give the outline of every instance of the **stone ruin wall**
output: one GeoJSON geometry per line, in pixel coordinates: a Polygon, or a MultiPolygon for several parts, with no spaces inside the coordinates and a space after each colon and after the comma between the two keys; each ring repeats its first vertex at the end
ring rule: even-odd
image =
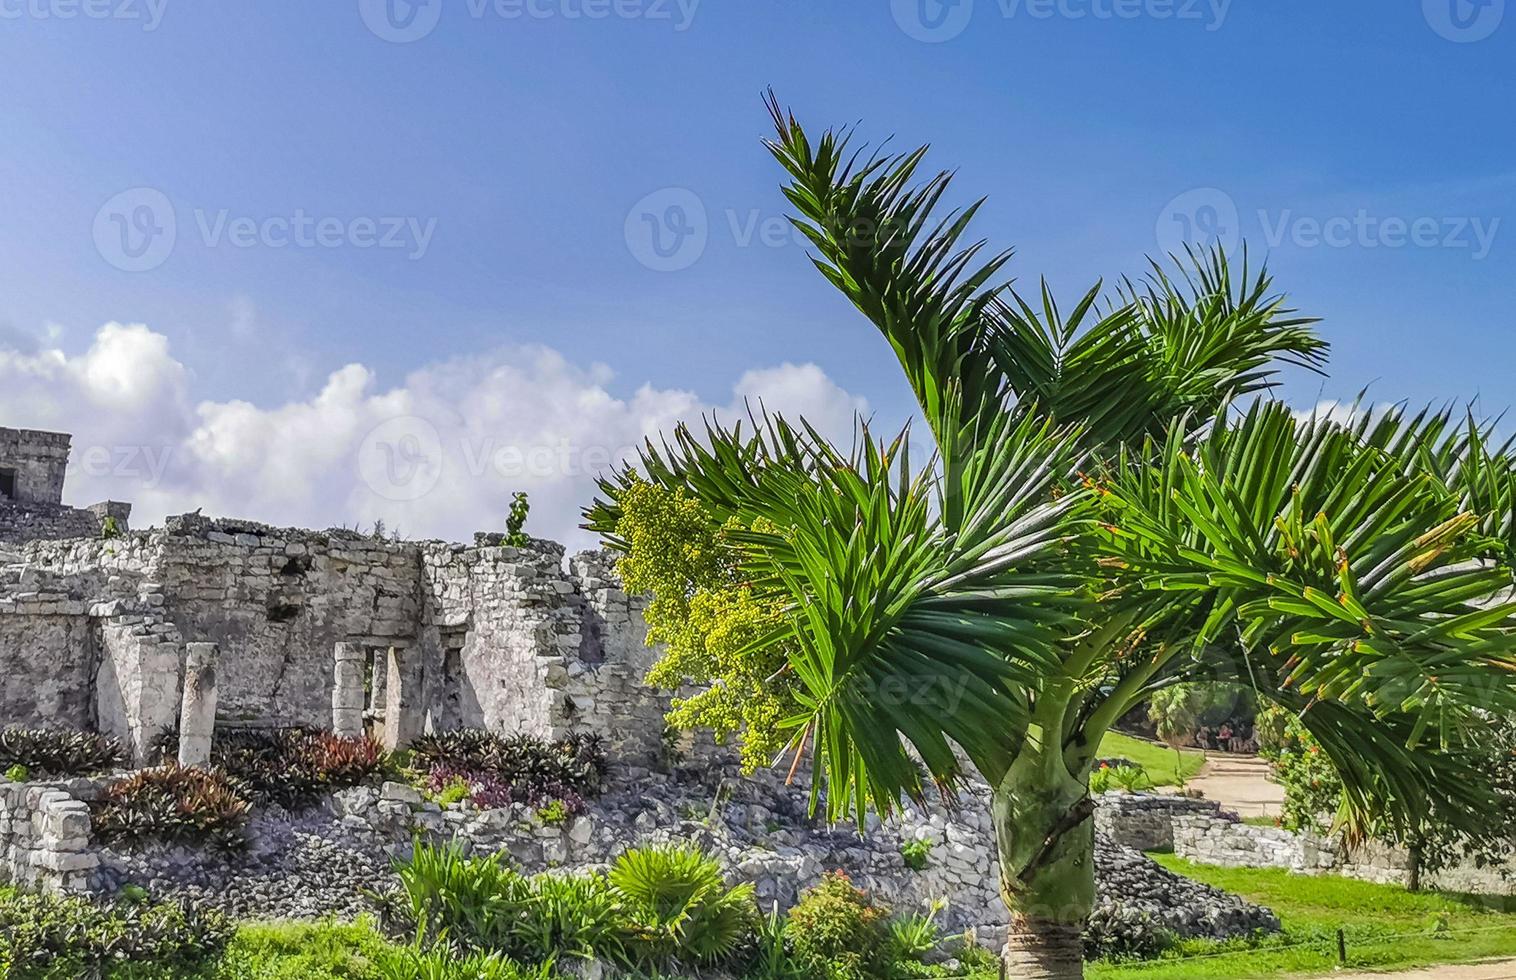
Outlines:
{"type": "Polygon", "coordinates": [[[15,544],[31,540],[99,537],[102,530],[101,517],[90,510],[83,510],[56,504],[32,503],[19,503],[0,501],[0,545],[15,544]]]}
{"type": "Polygon", "coordinates": [[[349,644],[364,650],[365,715],[379,732],[385,724],[387,658],[401,657],[410,732],[470,726],[558,735],[575,728],[603,732],[613,753],[648,759],[661,745],[666,699],[639,683],[651,661],[637,601],[620,591],[607,556],[586,552],[565,565],[561,546],[538,540],[523,548],[380,540],[345,531],[311,532],[186,515],[156,529],[111,539],[40,540],[0,548],[0,724],[97,729],[122,736],[140,759],[154,735],[177,722],[187,642],[218,644],[218,718],[222,723],[248,725],[304,724],[332,727],[336,645],[349,644]]]}
{"type": "MultiPolygon", "coordinates": [[[[1381,884],[1409,885],[1411,859],[1405,850],[1372,840],[1351,848],[1338,837],[1293,832],[1284,828],[1246,825],[1230,815],[1196,811],[1175,814],[1172,824],[1172,844],[1175,855],[1200,863],[1228,867],[1275,867],[1303,874],[1330,873],[1381,884]]],[[[1460,863],[1441,871],[1422,875],[1425,886],[1449,891],[1494,895],[1516,895],[1516,855],[1501,866],[1479,868],[1470,863],[1460,863]]]]}

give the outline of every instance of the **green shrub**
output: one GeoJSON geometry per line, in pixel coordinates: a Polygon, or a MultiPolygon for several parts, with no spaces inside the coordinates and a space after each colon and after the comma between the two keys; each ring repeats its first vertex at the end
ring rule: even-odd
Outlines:
{"type": "Polygon", "coordinates": [[[1088,786],[1090,794],[1099,795],[1109,791],[1114,787],[1114,769],[1107,764],[1103,764],[1091,772],[1088,786]]]}
{"type": "Polygon", "coordinates": [[[913,870],[920,871],[927,867],[932,849],[932,842],[928,839],[917,839],[904,842],[900,847],[900,852],[907,867],[913,870]]]}
{"type": "Polygon", "coordinates": [[[175,903],[98,905],[84,898],[16,894],[0,898],[0,965],[9,966],[0,975],[15,980],[51,977],[85,977],[99,974],[104,968],[149,963],[167,970],[189,968],[218,956],[231,940],[235,926],[221,914],[175,903]]]}
{"type": "Polygon", "coordinates": [[[616,861],[609,874],[540,874],[529,878],[507,866],[500,855],[466,857],[458,846],[437,847],[418,842],[411,860],[395,865],[402,891],[370,896],[387,934],[416,936],[424,948],[451,943],[464,952],[497,952],[523,962],[543,962],[564,957],[596,958],[638,968],[657,967],[677,962],[711,962],[728,959],[753,938],[757,917],[751,885],[726,886],[716,862],[695,850],[671,847],[631,850],[616,861]]]}
{"type": "Polygon", "coordinates": [[[526,968],[497,953],[487,954],[477,953],[460,957],[441,946],[425,952],[419,952],[413,949],[387,958],[380,968],[380,975],[387,980],[552,980],[556,975],[550,963],[534,968],[526,968]]]}
{"type": "Polygon", "coordinates": [[[781,916],[776,902],[768,914],[760,919],[752,953],[743,980],[808,980],[811,975],[800,961],[791,952],[787,937],[788,920],[781,916]]]}
{"type": "Polygon", "coordinates": [[[578,875],[557,875],[548,873],[531,878],[532,906],[525,929],[531,929],[527,946],[532,961],[551,959],[556,955],[603,959],[615,962],[629,962],[624,915],[618,898],[605,875],[598,873],[578,875]]]}
{"type": "Polygon", "coordinates": [[[1290,830],[1317,832],[1326,830],[1340,803],[1342,784],[1336,769],[1314,741],[1307,739],[1298,750],[1283,750],[1276,757],[1273,772],[1276,780],[1284,790],[1285,798],[1282,809],[1283,825],[1290,830]]]}
{"type": "Polygon", "coordinates": [[[553,800],[537,810],[538,817],[545,825],[560,825],[566,823],[571,817],[567,806],[563,800],[553,800]]]}
{"type": "Polygon", "coordinates": [[[125,762],[126,754],[120,742],[112,737],[89,732],[9,727],[0,732],[0,770],[22,765],[32,774],[42,777],[69,777],[95,774],[119,767],[125,762]]]}
{"type": "Polygon", "coordinates": [[[508,546],[519,547],[525,547],[530,543],[530,539],[524,532],[524,528],[530,509],[528,494],[524,492],[515,492],[513,496],[506,523],[506,534],[503,542],[508,546]]]}
{"type": "Polygon", "coordinates": [[[243,834],[251,807],[236,785],[218,770],[182,768],[175,764],[140,771],[113,783],[92,806],[95,834],[105,842],[137,847],[150,842],[205,844],[225,849],[240,848],[245,842],[243,834]]]}
{"type": "Polygon", "coordinates": [[[727,959],[753,934],[758,917],[751,883],[727,887],[719,863],[697,849],[675,846],[658,846],[630,849],[614,862],[608,876],[632,926],[633,948],[639,959],[655,963],[684,959],[707,964],[727,959]]]}
{"type": "Polygon", "coordinates": [[[931,903],[925,914],[915,913],[891,921],[888,926],[889,937],[888,944],[890,960],[895,963],[910,962],[919,962],[938,947],[940,942],[940,932],[936,925],[935,919],[946,907],[946,901],[940,899],[931,903]]]}
{"type": "Polygon", "coordinates": [[[558,876],[545,874],[529,878],[506,866],[501,855],[466,858],[458,846],[438,847],[418,843],[411,860],[397,864],[401,895],[372,895],[384,929],[391,935],[415,935],[429,945],[445,939],[467,951],[497,951],[523,961],[542,962],[561,956],[623,958],[623,921],[617,901],[604,875],[558,876]]]}
{"type": "Polygon", "coordinates": [[[1133,793],[1146,789],[1152,788],[1152,782],[1143,766],[1135,765],[1113,767],[1102,771],[1110,774],[1110,780],[1126,792],[1133,793]]]}
{"type": "Polygon", "coordinates": [[[1178,936],[1147,912],[1117,903],[1098,906],[1089,918],[1082,936],[1084,955],[1087,960],[1101,959],[1122,960],[1149,960],[1155,958],[1178,943],[1178,936]]]}
{"type": "Polygon", "coordinates": [[[433,801],[444,807],[455,805],[469,799],[472,791],[471,785],[467,779],[460,776],[449,778],[436,792],[428,794],[433,801]]]}
{"type": "Polygon", "coordinates": [[[446,937],[468,949],[515,951],[516,944],[512,934],[530,901],[530,882],[517,871],[506,866],[501,854],[470,858],[455,844],[441,848],[418,842],[409,861],[398,862],[395,868],[416,934],[428,942],[446,937]]]}
{"type": "Polygon", "coordinates": [[[871,896],[854,886],[846,874],[840,870],[825,874],[820,883],[806,892],[789,912],[787,936],[797,958],[817,975],[833,980],[875,980],[889,975],[888,910],[874,902],[871,896]]]}
{"type": "Polygon", "coordinates": [[[9,767],[5,772],[6,779],[12,782],[21,783],[27,782],[31,775],[28,767],[20,764],[16,764],[9,767]]]}

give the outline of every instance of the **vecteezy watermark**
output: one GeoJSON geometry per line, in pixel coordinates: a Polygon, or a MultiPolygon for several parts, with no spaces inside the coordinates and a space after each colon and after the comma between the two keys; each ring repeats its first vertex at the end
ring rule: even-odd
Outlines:
{"type": "Polygon", "coordinates": [[[1448,40],[1460,43],[1476,42],[1488,38],[1499,28],[1504,16],[1505,0],[1422,0],[1423,14],[1430,27],[1439,35],[1448,40]]]}
{"type": "MultiPolygon", "coordinates": [[[[1271,249],[1287,245],[1299,248],[1430,249],[1466,250],[1475,261],[1487,258],[1493,247],[1502,220],[1498,217],[1387,214],[1364,208],[1336,214],[1303,214],[1288,208],[1275,212],[1259,208],[1255,215],[1262,242],[1271,249]]],[[[1179,194],[1162,209],[1154,232],[1161,253],[1182,255],[1186,248],[1206,250],[1219,247],[1223,252],[1232,253],[1246,236],[1235,200],[1217,188],[1199,188],[1179,194]]]]}
{"type": "Polygon", "coordinates": [[[52,20],[65,21],[78,19],[122,21],[139,23],[144,32],[153,32],[161,25],[169,0],[0,0],[0,20],[52,20]]]}
{"type": "Polygon", "coordinates": [[[107,479],[121,483],[131,483],[146,489],[159,487],[175,449],[169,445],[92,445],[74,448],[70,464],[85,476],[98,479],[107,479]]]}
{"type": "Polygon", "coordinates": [[[340,218],[331,216],[316,217],[297,207],[291,214],[259,218],[231,215],[226,208],[213,213],[197,208],[194,213],[203,242],[208,247],[217,247],[223,242],[235,248],[342,248],[403,250],[409,259],[419,260],[425,257],[436,229],[437,219],[397,216],[340,218]]]}
{"type": "MultiPolygon", "coordinates": [[[[666,187],[643,197],[627,212],[624,224],[625,241],[632,256],[647,268],[663,272],[680,271],[694,265],[705,253],[713,238],[737,248],[810,248],[812,243],[805,233],[783,214],[754,209],[723,208],[712,218],[703,200],[688,188],[666,187]]],[[[828,229],[829,237],[865,246],[889,236],[863,222],[844,228],[828,229]]]]}
{"type": "MultiPolygon", "coordinates": [[[[1225,21],[1233,0],[995,0],[1001,19],[1121,21],[1143,20],[1200,22],[1208,32],[1219,30],[1225,21]]],[[[940,43],[957,37],[967,29],[974,16],[975,0],[891,0],[891,11],[898,27],[911,38],[928,43],[940,43]]]]}
{"type": "Polygon", "coordinates": [[[1352,214],[1322,217],[1296,214],[1288,208],[1272,216],[1264,209],[1258,212],[1265,243],[1272,249],[1285,243],[1302,248],[1401,248],[1469,250],[1473,260],[1482,260],[1489,255],[1500,225],[1500,217],[1485,218],[1468,216],[1427,216],[1407,217],[1376,214],[1361,207],[1352,214]]]}
{"type": "Polygon", "coordinates": [[[491,476],[503,479],[534,479],[541,480],[569,477],[593,477],[637,457],[638,447],[633,445],[615,447],[597,444],[581,445],[564,437],[550,442],[526,444],[513,443],[501,444],[495,438],[487,437],[478,440],[465,439],[460,442],[460,457],[468,475],[475,480],[491,476]]]}
{"type": "MultiPolygon", "coordinates": [[[[454,9],[463,9],[472,20],[481,21],[490,18],[506,21],[559,19],[568,21],[617,19],[669,23],[676,32],[687,31],[691,25],[702,0],[461,0],[454,9]]],[[[407,43],[421,40],[433,32],[440,22],[444,0],[358,0],[360,16],[371,33],[390,43],[407,43]]]]}
{"type": "Polygon", "coordinates": [[[435,426],[426,419],[415,416],[398,416],[379,424],[364,437],[357,450],[357,465],[362,479],[377,495],[391,501],[407,502],[421,499],[435,487],[443,472],[444,458],[441,439],[435,426]]]}
{"type": "MultiPolygon", "coordinates": [[[[298,207],[287,215],[260,216],[234,215],[227,209],[210,210],[194,208],[193,225],[205,247],[260,248],[347,248],[403,251],[408,259],[419,260],[425,257],[436,229],[437,219],[406,216],[361,216],[357,217],[315,216],[298,207]]],[[[98,252],[110,265],[127,272],[148,272],[164,264],[174,251],[180,233],[176,206],[162,191],[140,186],[115,195],[98,210],[93,223],[93,237],[98,252]]]]}
{"type": "Polygon", "coordinates": [[[490,436],[475,438],[460,436],[444,441],[435,425],[425,418],[407,415],[389,419],[374,427],[359,444],[357,462],[362,479],[377,495],[393,501],[412,501],[429,494],[446,472],[473,481],[545,481],[576,477],[593,477],[637,457],[637,445],[581,444],[567,438],[533,442],[506,442],[490,436]]]}
{"type": "Polygon", "coordinates": [[[1155,234],[1161,254],[1183,255],[1186,248],[1207,250],[1219,247],[1229,254],[1241,243],[1240,217],[1234,200],[1222,190],[1207,187],[1190,190],[1175,197],[1160,212],[1155,228],[1155,234]]]}
{"type": "Polygon", "coordinates": [[[911,38],[928,43],[938,43],[950,40],[961,34],[968,26],[973,16],[974,0],[891,0],[892,13],[898,27],[911,38]]]}
{"type": "Polygon", "coordinates": [[[647,268],[662,272],[678,271],[690,267],[704,254],[709,238],[709,225],[705,205],[698,195],[685,188],[671,187],[652,192],[635,203],[627,214],[624,223],[624,237],[631,254],[647,268]]]}
{"type": "Polygon", "coordinates": [[[97,212],[93,224],[93,237],[97,251],[109,263],[122,271],[131,272],[149,271],[162,265],[173,251],[177,238],[177,219],[173,204],[165,194],[155,188],[139,187],[121,192],[105,202],[97,212]]]}

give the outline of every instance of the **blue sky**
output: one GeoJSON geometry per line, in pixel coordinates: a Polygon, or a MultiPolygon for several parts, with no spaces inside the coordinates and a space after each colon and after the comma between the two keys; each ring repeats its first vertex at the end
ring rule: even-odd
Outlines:
{"type": "MultiPolygon", "coordinates": [[[[958,169],[958,199],[989,195],[978,232],[1017,251],[1016,277],[1048,276],[1063,295],[1140,268],[1186,226],[1246,240],[1334,345],[1331,381],[1294,374],[1285,393],[1301,405],[1370,388],[1376,400],[1480,398],[1491,413],[1512,404],[1516,359],[1516,16],[1499,0],[1198,0],[860,0],[808,3],[785,0],[435,0],[412,11],[404,0],[190,4],[182,0],[0,0],[0,386],[0,424],[69,426],[92,448],[153,443],[146,426],[173,429],[174,476],[151,486],[106,467],[76,479],[76,492],[135,496],[149,514],[196,502],[310,521],[394,515],[418,531],[458,532],[439,512],[372,507],[334,477],[325,507],[298,507],[277,488],[239,496],[247,464],[216,457],[277,449],[335,424],[317,411],[336,371],[363,365],[346,383],[372,402],[429,386],[435,396],[468,389],[448,410],[520,398],[543,369],[574,389],[561,410],[608,401],[645,426],[677,409],[727,406],[741,393],[817,388],[812,374],[743,383],[748,373],[814,364],[829,386],[817,412],[866,406],[893,421],[910,409],[889,353],[786,236],[763,240],[782,208],[777,169],[758,145],[766,124],[758,93],[771,84],[809,125],[858,122],[862,137],[934,144],[933,163],[958,169]],[[674,202],[705,242],[660,272],[641,214],[666,223],[674,202]],[[112,237],[169,209],[174,246],[138,272],[112,237]],[[286,228],[301,214],[311,223],[304,239],[286,228]],[[143,324],[104,338],[104,324],[143,324]]],[[[353,449],[309,445],[306,467],[353,449]]],[[[568,505],[543,519],[561,536],[568,505]]]]}

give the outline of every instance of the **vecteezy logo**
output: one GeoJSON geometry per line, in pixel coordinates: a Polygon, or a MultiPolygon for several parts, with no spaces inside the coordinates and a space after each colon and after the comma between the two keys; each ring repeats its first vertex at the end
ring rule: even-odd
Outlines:
{"type": "Polygon", "coordinates": [[[394,43],[406,43],[422,39],[432,32],[439,22],[443,0],[358,0],[360,13],[369,30],[383,40],[394,43]]]}
{"type": "Polygon", "coordinates": [[[625,239],[630,252],[640,263],[652,270],[666,272],[683,270],[694,264],[705,252],[709,235],[709,224],[704,204],[696,194],[686,188],[665,188],[643,197],[628,212],[624,226],[625,239]]]}
{"type": "Polygon", "coordinates": [[[177,236],[176,216],[172,203],[165,194],[153,188],[140,187],[121,192],[110,199],[97,212],[93,225],[93,237],[98,253],[109,263],[122,271],[137,272],[149,271],[163,265],[173,250],[177,236]]]}
{"type": "Polygon", "coordinates": [[[367,434],[358,449],[358,464],[363,481],[377,494],[387,500],[405,502],[420,499],[434,488],[441,476],[443,460],[441,440],[436,428],[425,419],[414,416],[401,416],[384,421],[367,434]]]}
{"type": "Polygon", "coordinates": [[[897,24],[903,32],[914,39],[929,43],[944,42],[956,37],[964,31],[972,17],[974,0],[891,0],[892,11],[897,24]]]}
{"type": "Polygon", "coordinates": [[[1160,252],[1164,254],[1183,255],[1187,246],[1192,249],[1211,249],[1219,246],[1224,253],[1231,253],[1241,241],[1238,211],[1234,200],[1225,192],[1215,188],[1198,188],[1181,194],[1171,200],[1161,211],[1156,224],[1155,233],[1160,252]]]}
{"type": "Polygon", "coordinates": [[[1428,24],[1441,36],[1454,42],[1467,43],[1483,40],[1492,35],[1502,22],[1505,0],[1423,0],[1423,11],[1428,24]]]}

